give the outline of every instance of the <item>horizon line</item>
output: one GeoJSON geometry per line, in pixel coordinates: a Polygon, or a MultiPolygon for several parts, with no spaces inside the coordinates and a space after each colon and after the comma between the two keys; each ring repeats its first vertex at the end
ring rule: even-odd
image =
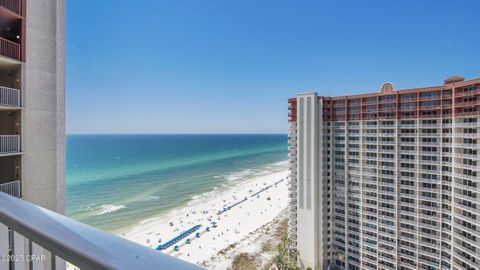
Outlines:
{"type": "Polygon", "coordinates": [[[288,135],[288,132],[282,133],[278,132],[272,133],[224,133],[220,132],[218,133],[66,133],[66,135],[288,135]]]}

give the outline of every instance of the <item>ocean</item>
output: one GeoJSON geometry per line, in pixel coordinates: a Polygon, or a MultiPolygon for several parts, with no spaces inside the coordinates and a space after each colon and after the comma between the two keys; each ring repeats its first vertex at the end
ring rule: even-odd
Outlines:
{"type": "Polygon", "coordinates": [[[287,135],[277,135],[67,135],[67,216],[98,228],[112,232],[117,232],[137,224],[141,221],[167,212],[172,209],[184,206],[198,195],[226,188],[236,181],[244,181],[251,178],[287,169],[287,135]]]}

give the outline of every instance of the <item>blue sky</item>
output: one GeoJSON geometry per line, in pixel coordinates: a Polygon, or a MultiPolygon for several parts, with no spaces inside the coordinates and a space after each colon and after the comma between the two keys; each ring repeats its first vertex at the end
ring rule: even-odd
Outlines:
{"type": "Polygon", "coordinates": [[[469,78],[480,77],[480,42],[478,13],[480,1],[340,1],[222,0],[170,1],[142,0],[72,0],[67,3],[67,133],[285,133],[287,128],[287,99],[299,92],[316,91],[321,95],[341,95],[376,91],[384,81],[392,81],[397,89],[441,84],[446,77],[456,74],[469,78]]]}

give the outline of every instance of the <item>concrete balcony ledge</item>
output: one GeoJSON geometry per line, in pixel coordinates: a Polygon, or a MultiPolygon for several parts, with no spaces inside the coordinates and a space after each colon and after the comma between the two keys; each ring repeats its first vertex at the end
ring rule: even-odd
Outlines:
{"type": "MultiPolygon", "coordinates": [[[[104,232],[43,208],[10,196],[4,193],[0,193],[0,254],[4,255],[25,256],[29,254],[36,255],[45,254],[53,263],[51,269],[65,269],[65,260],[82,269],[172,269],[185,270],[202,269],[197,266],[162,253],[142,246],[109,233],[104,232]],[[27,250],[26,246],[30,246],[32,250],[27,250]],[[8,239],[13,239],[9,245],[8,239]]],[[[29,262],[14,261],[14,269],[32,269],[28,266],[29,262]]],[[[10,269],[7,261],[0,259],[0,269],[10,269]]],[[[44,269],[44,263],[33,262],[35,269],[44,269]]]]}

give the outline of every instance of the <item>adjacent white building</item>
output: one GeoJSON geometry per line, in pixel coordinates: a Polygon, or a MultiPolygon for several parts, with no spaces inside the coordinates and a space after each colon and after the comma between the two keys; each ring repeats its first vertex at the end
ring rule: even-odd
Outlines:
{"type": "Polygon", "coordinates": [[[65,28],[65,2],[61,0],[2,0],[0,4],[0,190],[52,210],[63,213],[65,208],[65,28]]]}

